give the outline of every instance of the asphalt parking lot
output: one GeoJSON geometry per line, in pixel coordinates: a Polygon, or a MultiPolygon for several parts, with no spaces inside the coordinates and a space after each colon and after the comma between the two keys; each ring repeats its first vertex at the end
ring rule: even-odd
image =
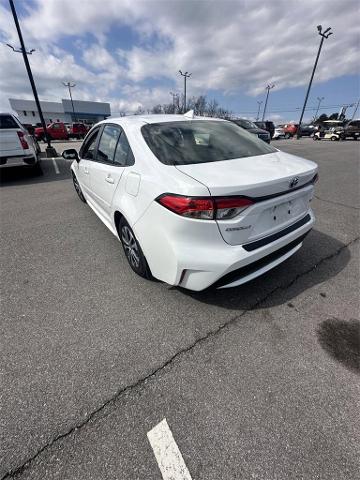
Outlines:
{"type": "MultiPolygon", "coordinates": [[[[320,174],[313,206],[318,221],[299,252],[277,268],[246,285],[232,289],[192,293],[157,282],[145,281],[131,273],[118,241],[87,206],[78,200],[71,182],[68,162],[61,158],[42,160],[43,175],[18,169],[2,172],[0,193],[1,207],[1,278],[2,312],[0,344],[0,478],[43,479],[91,479],[148,480],[161,478],[159,467],[147,434],[165,418],[188,469],[173,480],[287,479],[359,479],[360,464],[359,311],[359,142],[314,142],[310,139],[273,142],[278,148],[317,161],[320,174]]],[[[55,142],[58,153],[68,145],[55,142]]]]}

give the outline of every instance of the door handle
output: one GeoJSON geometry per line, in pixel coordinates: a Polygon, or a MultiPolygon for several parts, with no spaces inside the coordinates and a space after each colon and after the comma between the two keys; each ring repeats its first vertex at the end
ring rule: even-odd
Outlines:
{"type": "Polygon", "coordinates": [[[84,167],[84,172],[85,174],[89,174],[89,171],[87,167],[84,167]]]}
{"type": "Polygon", "coordinates": [[[110,175],[105,178],[105,179],[108,183],[113,184],[114,184],[114,180],[110,175]]]}

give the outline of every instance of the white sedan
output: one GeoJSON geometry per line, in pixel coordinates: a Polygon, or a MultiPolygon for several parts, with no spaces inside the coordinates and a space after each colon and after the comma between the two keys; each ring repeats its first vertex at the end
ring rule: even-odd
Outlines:
{"type": "Polygon", "coordinates": [[[80,199],[88,204],[115,236],[119,237],[131,268],[138,274],[146,278],[154,277],[169,284],[197,291],[213,286],[224,288],[240,285],[264,273],[293,255],[301,246],[304,238],[315,221],[310,205],[317,176],[317,165],[310,161],[280,151],[230,122],[218,119],[195,117],[190,113],[183,115],[157,115],[110,118],[94,126],[85,138],[79,153],[73,149],[65,150],[62,157],[75,160],[71,166],[74,185],[80,199]]]}

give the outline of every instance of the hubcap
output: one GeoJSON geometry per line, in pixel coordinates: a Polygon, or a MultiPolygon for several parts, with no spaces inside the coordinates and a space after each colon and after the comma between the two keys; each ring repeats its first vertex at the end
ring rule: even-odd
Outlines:
{"type": "Polygon", "coordinates": [[[140,259],[138,247],[137,242],[132,232],[127,226],[123,226],[121,236],[126,255],[129,261],[134,268],[138,268],[140,263],[140,259]]]}

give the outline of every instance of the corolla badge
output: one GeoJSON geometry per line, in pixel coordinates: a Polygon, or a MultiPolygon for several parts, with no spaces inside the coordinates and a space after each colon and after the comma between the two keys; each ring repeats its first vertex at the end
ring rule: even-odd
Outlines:
{"type": "Polygon", "coordinates": [[[294,177],[289,183],[289,187],[292,188],[293,188],[298,184],[299,180],[299,178],[298,177],[294,177]]]}

